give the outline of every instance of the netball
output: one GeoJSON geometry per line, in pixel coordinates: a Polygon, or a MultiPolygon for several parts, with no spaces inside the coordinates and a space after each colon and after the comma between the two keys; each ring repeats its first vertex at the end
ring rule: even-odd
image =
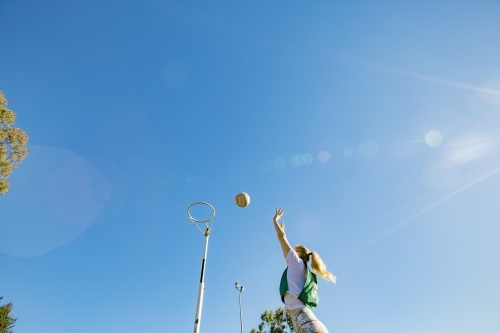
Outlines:
{"type": "Polygon", "coordinates": [[[244,192],[239,192],[235,197],[235,201],[236,205],[240,207],[240,208],[244,208],[248,206],[250,203],[250,198],[248,194],[244,192]]]}

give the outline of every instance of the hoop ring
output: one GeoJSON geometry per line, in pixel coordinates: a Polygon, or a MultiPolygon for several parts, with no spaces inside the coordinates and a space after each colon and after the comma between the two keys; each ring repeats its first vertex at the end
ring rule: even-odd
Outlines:
{"type": "Polygon", "coordinates": [[[189,218],[194,224],[194,222],[201,223],[205,223],[209,222],[213,220],[215,216],[215,210],[213,206],[208,203],[204,202],[195,202],[188,207],[187,212],[189,218]],[[194,206],[200,204],[205,205],[209,207],[212,211],[212,215],[209,219],[205,220],[199,220],[192,217],[190,213],[190,209],[194,206]]]}

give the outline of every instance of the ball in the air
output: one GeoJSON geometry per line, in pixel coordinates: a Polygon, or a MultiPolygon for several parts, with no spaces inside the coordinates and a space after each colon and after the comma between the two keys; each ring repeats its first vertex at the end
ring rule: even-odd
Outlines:
{"type": "Polygon", "coordinates": [[[243,208],[247,207],[250,203],[250,198],[248,194],[244,192],[239,192],[235,197],[235,201],[236,205],[242,208],[243,208]]]}

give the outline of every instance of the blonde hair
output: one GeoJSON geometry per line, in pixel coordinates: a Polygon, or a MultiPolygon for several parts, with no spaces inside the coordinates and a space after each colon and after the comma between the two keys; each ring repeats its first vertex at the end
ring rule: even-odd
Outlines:
{"type": "Polygon", "coordinates": [[[311,260],[311,265],[312,271],[316,274],[320,275],[324,279],[336,283],[336,277],[332,273],[327,270],[326,266],[321,258],[318,253],[314,252],[310,252],[305,246],[299,244],[294,247],[294,250],[300,258],[306,262],[310,262],[308,261],[311,260]]]}

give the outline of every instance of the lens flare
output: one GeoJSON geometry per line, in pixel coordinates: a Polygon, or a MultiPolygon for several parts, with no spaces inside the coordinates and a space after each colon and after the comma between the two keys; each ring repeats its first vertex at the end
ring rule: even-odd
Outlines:
{"type": "Polygon", "coordinates": [[[295,155],[290,158],[290,164],[294,167],[301,167],[303,164],[302,156],[300,155],[295,155]]]}
{"type": "Polygon", "coordinates": [[[344,156],[347,157],[352,157],[354,153],[352,149],[348,148],[344,150],[344,156]]]}
{"type": "Polygon", "coordinates": [[[304,164],[305,165],[309,165],[313,163],[313,156],[311,154],[307,153],[302,156],[302,160],[304,164]]]}
{"type": "Polygon", "coordinates": [[[327,151],[320,151],[318,154],[318,160],[323,163],[325,163],[329,161],[331,157],[329,152],[327,151]]]}
{"type": "Polygon", "coordinates": [[[426,144],[430,147],[433,148],[440,146],[442,144],[443,138],[442,134],[438,131],[435,130],[431,131],[430,131],[426,134],[425,139],[426,144]]]}

